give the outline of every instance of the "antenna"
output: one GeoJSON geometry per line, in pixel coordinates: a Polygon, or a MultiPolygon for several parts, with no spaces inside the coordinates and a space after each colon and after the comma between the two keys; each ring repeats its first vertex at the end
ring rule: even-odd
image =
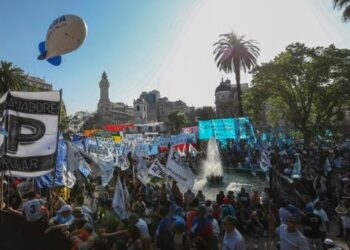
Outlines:
{"type": "Polygon", "coordinates": [[[159,77],[158,80],[157,87],[158,91],[160,91],[159,87],[160,83],[159,77]]]}

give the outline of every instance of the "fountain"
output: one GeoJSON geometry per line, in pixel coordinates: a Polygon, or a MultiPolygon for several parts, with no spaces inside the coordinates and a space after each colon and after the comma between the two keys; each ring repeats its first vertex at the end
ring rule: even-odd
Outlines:
{"type": "Polygon", "coordinates": [[[223,170],[219,152],[217,144],[215,138],[211,138],[208,143],[207,150],[207,155],[202,165],[202,167],[203,173],[202,171],[203,176],[206,180],[206,184],[209,186],[220,186],[224,185],[223,178],[223,170]]]}

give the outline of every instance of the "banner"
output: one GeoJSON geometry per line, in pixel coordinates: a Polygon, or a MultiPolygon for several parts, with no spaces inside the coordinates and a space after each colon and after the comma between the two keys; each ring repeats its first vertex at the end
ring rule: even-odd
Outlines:
{"type": "Polygon", "coordinates": [[[191,170],[188,166],[182,165],[180,157],[174,148],[171,148],[168,158],[167,164],[166,167],[168,175],[170,176],[179,183],[185,187],[188,188],[192,189],[193,187],[195,178],[191,170]]]}
{"type": "Polygon", "coordinates": [[[148,170],[148,174],[159,178],[166,178],[166,170],[162,164],[160,163],[158,159],[155,159],[148,170]]]}
{"type": "Polygon", "coordinates": [[[112,206],[117,214],[119,215],[120,219],[124,219],[128,218],[128,213],[126,207],[126,199],[124,190],[119,176],[118,175],[117,179],[112,205],[112,206]]]}
{"type": "Polygon", "coordinates": [[[240,118],[235,118],[217,119],[205,121],[199,121],[199,139],[209,139],[213,137],[219,140],[229,139],[233,139],[236,141],[242,140],[247,140],[251,144],[255,144],[256,140],[254,129],[249,118],[247,117],[238,117],[240,118]]]}
{"type": "Polygon", "coordinates": [[[198,137],[198,126],[194,126],[192,127],[188,127],[182,128],[182,133],[189,134],[193,133],[197,135],[198,137]]]}
{"type": "Polygon", "coordinates": [[[161,147],[165,146],[165,147],[169,145],[170,144],[171,146],[181,144],[196,144],[197,142],[196,136],[194,133],[190,134],[188,134],[180,133],[180,134],[170,137],[157,137],[154,142],[156,144],[161,147]]]}
{"type": "Polygon", "coordinates": [[[44,175],[54,170],[56,162],[57,143],[59,118],[61,95],[59,91],[39,92],[15,92],[9,91],[0,98],[0,128],[8,132],[8,137],[0,136],[0,144],[3,151],[3,155],[0,159],[0,171],[7,170],[6,174],[19,177],[34,177],[44,175]]]}

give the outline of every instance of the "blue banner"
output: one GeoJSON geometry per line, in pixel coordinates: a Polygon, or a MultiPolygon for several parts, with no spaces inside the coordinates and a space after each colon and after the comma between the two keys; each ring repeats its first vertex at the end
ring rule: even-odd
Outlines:
{"type": "Polygon", "coordinates": [[[248,117],[241,117],[239,118],[233,118],[219,119],[204,121],[199,121],[199,139],[209,139],[213,137],[219,140],[232,139],[238,141],[242,139],[247,141],[252,144],[256,143],[256,139],[254,129],[250,120],[248,117]]]}

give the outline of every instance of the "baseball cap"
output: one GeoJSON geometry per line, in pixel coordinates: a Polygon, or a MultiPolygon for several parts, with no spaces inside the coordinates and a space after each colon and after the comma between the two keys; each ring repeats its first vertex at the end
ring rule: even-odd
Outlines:
{"type": "Polygon", "coordinates": [[[309,213],[313,211],[313,206],[311,204],[307,204],[309,205],[306,205],[305,210],[304,208],[305,212],[309,212],[309,213]]]}
{"type": "Polygon", "coordinates": [[[72,211],[72,207],[69,205],[65,205],[61,207],[57,212],[58,213],[60,213],[68,211],[72,211]]]}
{"type": "Polygon", "coordinates": [[[290,215],[289,217],[288,215],[287,222],[299,223],[298,222],[298,220],[296,216],[290,215]]]}

